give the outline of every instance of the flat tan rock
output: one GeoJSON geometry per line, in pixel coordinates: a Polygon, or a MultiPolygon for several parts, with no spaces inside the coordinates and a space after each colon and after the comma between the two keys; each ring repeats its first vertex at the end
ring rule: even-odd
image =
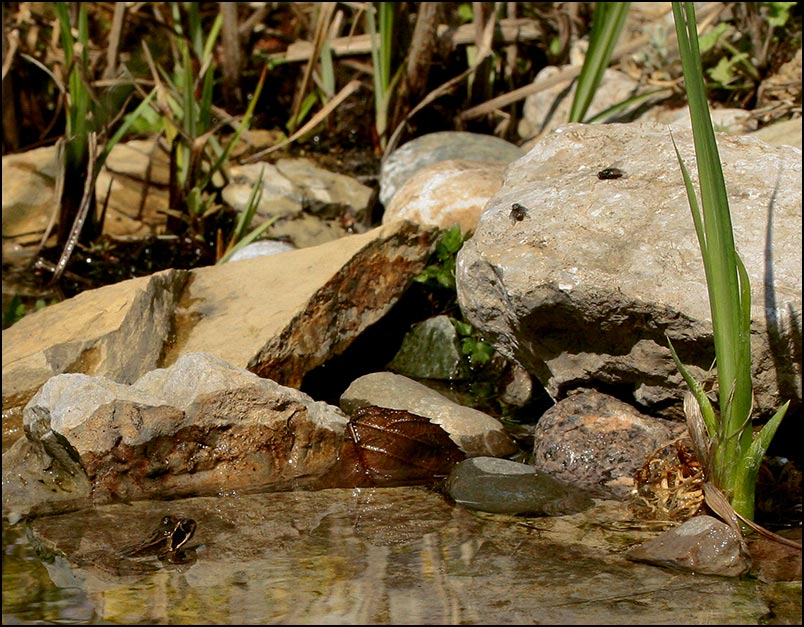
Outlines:
{"type": "Polygon", "coordinates": [[[63,373],[79,373],[105,376],[119,383],[130,383],[146,372],[157,367],[160,354],[170,332],[174,307],[188,274],[179,270],[168,270],[150,276],[137,278],[82,293],[70,299],[29,314],[2,332],[2,386],[3,410],[24,405],[50,377],[63,373]]]}
{"type": "Polygon", "coordinates": [[[181,354],[199,351],[210,352],[233,364],[292,387],[298,387],[305,373],[345,349],[360,332],[383,316],[427,263],[436,231],[420,229],[411,223],[399,221],[362,234],[345,237],[317,246],[281,254],[195,270],[177,312],[176,342],[162,364],[169,365],[181,354]]]}
{"type": "Polygon", "coordinates": [[[209,352],[237,366],[297,388],[306,372],[342,351],[367,327],[381,318],[402,294],[429,259],[436,232],[401,221],[362,234],[344,237],[326,244],[287,253],[187,271],[171,270],[89,291],[27,316],[3,332],[3,411],[24,405],[49,378],[60,373],[80,373],[106,377],[120,383],[129,383],[151,369],[169,365],[186,352],[209,352]]]}

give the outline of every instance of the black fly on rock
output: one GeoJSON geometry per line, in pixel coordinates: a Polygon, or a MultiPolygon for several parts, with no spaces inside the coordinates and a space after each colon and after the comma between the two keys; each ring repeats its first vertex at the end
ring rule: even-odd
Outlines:
{"type": "Polygon", "coordinates": [[[625,172],[619,168],[611,167],[600,170],[597,174],[598,179],[603,180],[607,180],[618,179],[624,176],[625,172]]]}
{"type": "Polygon", "coordinates": [[[519,221],[522,221],[527,215],[528,209],[524,206],[518,203],[513,203],[511,208],[510,215],[511,223],[514,224],[519,221]]]}

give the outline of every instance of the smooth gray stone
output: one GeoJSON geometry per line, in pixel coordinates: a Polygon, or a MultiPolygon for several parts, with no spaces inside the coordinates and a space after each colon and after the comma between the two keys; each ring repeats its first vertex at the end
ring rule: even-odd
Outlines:
{"type": "Polygon", "coordinates": [[[446,488],[451,498],[465,507],[492,513],[542,515],[561,515],[578,513],[593,505],[593,500],[582,490],[566,484],[528,465],[494,457],[475,457],[456,464],[448,478],[446,488]]]}
{"type": "Polygon", "coordinates": [[[468,373],[460,347],[460,339],[454,326],[447,315],[439,315],[413,326],[405,336],[399,351],[388,365],[389,370],[412,378],[423,379],[453,380],[467,378],[468,373]]]}

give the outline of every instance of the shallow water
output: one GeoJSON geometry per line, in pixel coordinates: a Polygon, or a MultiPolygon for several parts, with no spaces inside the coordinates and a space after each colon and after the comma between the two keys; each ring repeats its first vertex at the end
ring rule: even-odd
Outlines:
{"type": "Polygon", "coordinates": [[[360,623],[402,624],[489,623],[720,624],[801,623],[801,583],[768,583],[684,574],[625,560],[622,554],[631,544],[651,537],[655,531],[623,532],[625,513],[621,505],[603,500],[582,515],[531,519],[477,515],[452,504],[439,494],[420,487],[264,494],[105,506],[94,510],[35,520],[29,525],[3,526],[3,623],[66,622],[93,623],[351,624],[360,623]],[[141,563],[153,572],[137,573],[109,566],[110,560],[86,559],[144,537],[166,513],[197,520],[194,563],[164,568],[155,559],[141,563]]]}

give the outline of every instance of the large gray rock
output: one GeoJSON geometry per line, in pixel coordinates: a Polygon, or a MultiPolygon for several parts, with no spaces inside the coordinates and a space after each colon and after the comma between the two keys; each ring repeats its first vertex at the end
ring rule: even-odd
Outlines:
{"type": "MultiPolygon", "coordinates": [[[[472,237],[458,254],[456,278],[459,302],[466,317],[503,355],[519,362],[538,378],[555,399],[578,387],[612,386],[653,410],[679,405],[685,386],[671,358],[666,337],[673,341],[683,362],[700,381],[708,371],[714,358],[710,311],[701,255],[669,129],[653,124],[567,126],[555,131],[507,169],[503,189],[487,206],[472,237]],[[596,174],[609,166],[625,171],[623,178],[601,180],[596,174]],[[512,217],[512,203],[522,204],[527,210],[512,217]]],[[[729,192],[736,244],[752,281],[753,367],[756,409],[765,416],[789,398],[794,408],[801,405],[801,258],[802,237],[801,151],[787,146],[772,146],[753,139],[718,135],[720,155],[729,192]]],[[[696,173],[691,132],[680,130],[673,135],[691,172],[696,173]]]]}

